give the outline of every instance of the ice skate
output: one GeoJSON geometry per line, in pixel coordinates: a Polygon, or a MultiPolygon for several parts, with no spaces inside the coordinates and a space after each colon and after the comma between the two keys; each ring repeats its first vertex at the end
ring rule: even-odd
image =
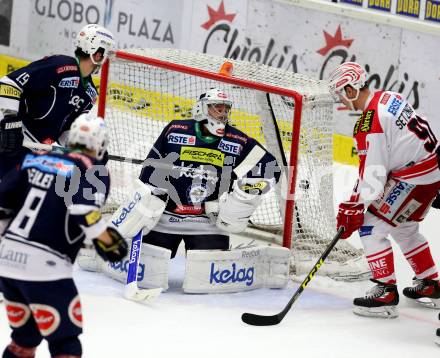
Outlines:
{"type": "Polygon", "coordinates": [[[398,317],[397,305],[399,301],[399,296],[396,285],[392,284],[385,284],[371,278],[371,281],[378,284],[368,291],[364,297],[355,298],[353,302],[354,306],[353,312],[358,315],[367,317],[386,318],[394,318],[398,317]]]}
{"type": "Polygon", "coordinates": [[[440,309],[440,285],[438,280],[423,279],[419,279],[415,278],[413,281],[413,286],[411,287],[404,288],[403,295],[417,303],[425,307],[435,309],[440,309]]]}

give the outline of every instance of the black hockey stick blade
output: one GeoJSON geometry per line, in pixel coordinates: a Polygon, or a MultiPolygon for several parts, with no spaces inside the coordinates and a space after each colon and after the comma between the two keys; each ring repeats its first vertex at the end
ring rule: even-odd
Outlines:
{"type": "Polygon", "coordinates": [[[280,323],[282,319],[279,314],[277,314],[269,316],[264,316],[256,314],[250,313],[243,313],[241,318],[243,322],[249,325],[258,326],[267,326],[276,325],[280,323]]]}
{"type": "Polygon", "coordinates": [[[313,267],[282,311],[277,314],[269,316],[249,313],[244,313],[241,318],[243,322],[249,325],[258,326],[268,326],[275,325],[279,324],[291,308],[292,306],[304,290],[308,284],[313,278],[318,270],[324,262],[327,257],[338,241],[344,231],[344,227],[341,227],[313,267]]]}

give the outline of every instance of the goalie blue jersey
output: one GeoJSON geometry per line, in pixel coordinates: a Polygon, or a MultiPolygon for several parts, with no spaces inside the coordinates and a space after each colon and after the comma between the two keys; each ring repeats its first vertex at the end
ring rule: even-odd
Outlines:
{"type": "Polygon", "coordinates": [[[18,112],[18,118],[23,122],[23,132],[25,137],[33,141],[50,144],[58,140],[62,132],[70,128],[71,123],[83,112],[88,112],[96,101],[97,91],[90,76],[82,79],[76,58],[63,55],[54,55],[34,62],[5,76],[0,79],[0,109],[18,112]]]}
{"type": "Polygon", "coordinates": [[[70,269],[85,238],[93,239],[106,230],[105,220],[101,219],[101,210],[109,193],[109,177],[107,169],[103,166],[96,166],[97,160],[82,153],[72,151],[68,153],[39,152],[26,155],[19,169],[14,169],[7,174],[0,184],[0,217],[12,216],[0,245],[0,271],[3,276],[14,278],[20,275],[30,280],[38,273],[41,278],[41,271],[49,270],[48,276],[54,278],[49,266],[58,264],[59,274],[69,277],[69,273],[63,271],[66,267],[70,269]],[[27,257],[26,263],[20,262],[19,258],[27,257]],[[39,267],[42,261],[44,267],[39,267]],[[45,260],[48,266],[44,266],[45,260]]]}
{"type": "Polygon", "coordinates": [[[166,212],[170,215],[169,222],[177,222],[185,216],[192,215],[204,215],[204,205],[206,201],[217,200],[222,193],[230,191],[234,180],[241,179],[246,190],[270,188],[279,179],[280,170],[274,156],[269,153],[255,140],[234,127],[227,125],[225,129],[225,134],[222,138],[214,136],[203,136],[201,132],[201,124],[193,120],[173,120],[164,129],[148,155],[146,164],[141,172],[140,179],[144,182],[167,191],[168,197],[166,212]]]}

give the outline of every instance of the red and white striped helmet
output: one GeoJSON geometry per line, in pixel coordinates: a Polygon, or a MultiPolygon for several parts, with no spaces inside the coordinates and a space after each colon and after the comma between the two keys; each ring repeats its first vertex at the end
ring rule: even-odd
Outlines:
{"type": "Polygon", "coordinates": [[[334,95],[339,95],[344,93],[345,86],[349,85],[355,89],[358,90],[364,87],[367,79],[365,70],[362,66],[357,63],[353,62],[345,62],[339,66],[330,74],[329,79],[329,88],[330,92],[334,95]]]}

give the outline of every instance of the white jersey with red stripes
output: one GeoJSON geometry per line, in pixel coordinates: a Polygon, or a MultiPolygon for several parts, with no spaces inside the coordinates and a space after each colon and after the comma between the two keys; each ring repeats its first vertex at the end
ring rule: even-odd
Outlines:
{"type": "Polygon", "coordinates": [[[437,140],[429,125],[427,119],[418,115],[414,109],[400,94],[388,91],[378,91],[371,95],[367,107],[355,125],[353,134],[360,160],[359,177],[351,197],[350,201],[368,203],[381,197],[386,181],[391,178],[411,184],[420,185],[432,184],[440,181],[440,173],[435,152],[437,145],[437,140]]]}

